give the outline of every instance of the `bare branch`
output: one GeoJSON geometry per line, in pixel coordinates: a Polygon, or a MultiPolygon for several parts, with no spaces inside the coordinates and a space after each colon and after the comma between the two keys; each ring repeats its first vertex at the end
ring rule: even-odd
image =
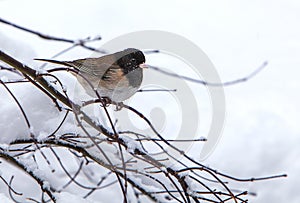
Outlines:
{"type": "Polygon", "coordinates": [[[88,37],[84,39],[80,40],[74,40],[58,37],[48,35],[32,30],[28,28],[23,27],[8,21],[1,18],[0,17],[0,22],[8,25],[21,30],[37,36],[43,39],[50,40],[58,41],[62,42],[69,43],[73,44],[73,46],[80,46],[91,51],[93,51],[101,53],[107,53],[106,51],[91,47],[86,45],[87,42],[91,42],[103,39],[99,36],[93,37],[95,38],[88,37]]]}
{"type": "Polygon", "coordinates": [[[151,69],[159,72],[166,75],[173,77],[179,78],[192,82],[200,84],[207,86],[216,86],[214,87],[223,86],[227,86],[234,85],[240,83],[245,82],[252,78],[260,72],[267,66],[268,62],[266,60],[264,63],[251,73],[248,75],[244,77],[230,81],[225,82],[221,83],[208,82],[206,81],[195,79],[190,77],[184,76],[174,73],[169,72],[159,67],[150,65],[147,65],[147,67],[151,69]]]}

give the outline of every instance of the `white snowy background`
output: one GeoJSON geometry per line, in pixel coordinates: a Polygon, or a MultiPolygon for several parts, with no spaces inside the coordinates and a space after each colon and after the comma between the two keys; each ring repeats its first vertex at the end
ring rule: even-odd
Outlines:
{"type": "MultiPolygon", "coordinates": [[[[250,202],[271,202],[276,203],[287,202],[294,203],[299,202],[300,168],[299,156],[300,152],[300,127],[299,122],[300,104],[300,87],[298,66],[300,65],[300,30],[299,26],[300,14],[300,1],[292,0],[282,1],[278,0],[244,1],[234,0],[188,1],[162,0],[142,1],[99,1],[93,0],[75,1],[0,0],[0,17],[20,25],[52,35],[73,39],[83,38],[89,36],[101,35],[105,41],[129,32],[152,29],[172,32],[184,36],[198,45],[210,57],[223,81],[237,78],[250,72],[267,59],[269,64],[265,70],[248,82],[231,87],[225,88],[226,104],[226,122],[222,137],[217,147],[210,157],[204,162],[208,165],[221,171],[240,178],[258,177],[284,173],[288,174],[287,178],[250,183],[246,183],[244,189],[256,192],[258,196],[250,198],[250,202]]],[[[37,37],[2,24],[0,24],[0,49],[30,65],[38,64],[31,60],[36,57],[48,58],[69,45],[61,43],[38,40],[37,37]]],[[[81,58],[86,56],[86,52],[76,49],[65,55],[64,58],[81,58]]],[[[61,194],[61,202],[68,202],[72,199],[81,202],[75,195],[68,194],[61,194]]],[[[0,101],[0,113],[7,112],[9,108],[14,108],[0,101]]],[[[0,202],[9,202],[5,197],[0,190],[0,202]]],[[[8,132],[7,127],[0,124],[0,132],[8,132]]],[[[1,114],[1,122],[6,121],[1,114]]],[[[38,112],[38,108],[33,109],[38,112]]]]}

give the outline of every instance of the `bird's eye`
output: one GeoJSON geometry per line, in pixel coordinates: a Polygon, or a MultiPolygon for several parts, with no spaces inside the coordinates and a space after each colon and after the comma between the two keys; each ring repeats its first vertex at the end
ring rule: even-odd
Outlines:
{"type": "Polygon", "coordinates": [[[133,58],[129,61],[132,63],[136,63],[136,59],[134,58],[133,58]]]}

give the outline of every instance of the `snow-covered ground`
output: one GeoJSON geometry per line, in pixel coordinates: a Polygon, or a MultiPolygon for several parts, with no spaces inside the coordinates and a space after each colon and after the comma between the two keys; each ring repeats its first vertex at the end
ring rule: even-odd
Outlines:
{"type": "MultiPolygon", "coordinates": [[[[251,202],[270,202],[277,203],[286,202],[295,203],[299,201],[298,187],[300,183],[300,162],[298,161],[300,153],[300,127],[299,123],[300,101],[299,91],[300,87],[298,66],[300,65],[300,30],[299,26],[300,12],[300,4],[297,0],[277,1],[266,0],[262,1],[215,0],[209,1],[176,1],[172,0],[160,1],[98,1],[94,0],[80,1],[74,1],[0,0],[0,17],[20,25],[52,35],[73,39],[77,39],[101,34],[104,42],[129,32],[144,30],[161,30],[175,33],[184,36],[199,46],[208,56],[215,66],[221,78],[225,81],[243,76],[249,73],[266,60],[270,63],[265,70],[248,82],[225,88],[226,104],[226,121],[222,137],[217,147],[205,163],[223,172],[242,178],[257,177],[287,173],[287,178],[248,183],[241,188],[259,193],[257,197],[251,197],[251,202]]],[[[48,58],[69,45],[61,43],[39,40],[34,36],[15,29],[0,23],[0,49],[31,65],[38,64],[31,59],[36,57],[48,58]]],[[[87,52],[76,49],[61,57],[65,59],[87,57],[87,52]]],[[[0,123],[0,133],[13,134],[7,128],[0,123]]],[[[0,112],[4,112],[13,107],[1,105],[0,112]]],[[[70,194],[63,194],[61,200],[71,198],[76,198],[70,194]]],[[[0,200],[7,201],[0,191],[0,200]]],[[[48,115],[48,120],[57,115],[48,115]]]]}

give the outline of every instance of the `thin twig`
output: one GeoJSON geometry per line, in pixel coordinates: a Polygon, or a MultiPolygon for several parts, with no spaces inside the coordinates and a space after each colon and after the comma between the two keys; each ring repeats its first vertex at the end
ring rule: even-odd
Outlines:
{"type": "Polygon", "coordinates": [[[230,81],[219,83],[209,82],[181,75],[167,71],[159,67],[150,65],[147,65],[147,67],[151,69],[159,72],[166,75],[173,77],[182,79],[188,81],[200,84],[207,86],[212,86],[216,87],[225,86],[229,86],[244,82],[245,82],[252,78],[260,72],[267,66],[268,62],[266,60],[264,63],[251,73],[248,75],[244,77],[230,81]]]}
{"type": "Polygon", "coordinates": [[[101,40],[101,38],[100,36],[96,36],[95,38],[86,37],[88,38],[81,40],[74,40],[58,37],[53,36],[44,34],[25,27],[21,26],[0,18],[0,22],[8,25],[21,30],[37,36],[43,39],[50,40],[58,41],[68,43],[70,43],[76,46],[80,46],[91,51],[93,51],[101,53],[107,53],[106,51],[102,50],[92,47],[86,45],[85,43],[90,41],[101,40]]]}

